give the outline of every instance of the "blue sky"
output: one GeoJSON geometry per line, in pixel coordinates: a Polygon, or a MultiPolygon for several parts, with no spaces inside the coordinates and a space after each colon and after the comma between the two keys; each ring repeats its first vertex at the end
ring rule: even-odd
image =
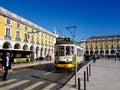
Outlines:
{"type": "MultiPolygon", "coordinates": [[[[120,34],[120,1],[118,0],[0,0],[0,6],[20,16],[46,29],[51,32],[53,32],[54,28],[56,28],[58,34],[61,35],[60,31],[64,33],[66,37],[70,37],[72,36],[68,30],[67,31],[66,27],[70,26],[74,26],[78,27],[74,30],[76,31],[75,38],[76,41],[80,41],[81,37],[84,36],[84,38],[88,38],[91,36],[96,35],[98,36],[103,35],[107,35],[120,34]]],[[[73,32],[73,30],[71,27],[71,32],[73,32]]]]}

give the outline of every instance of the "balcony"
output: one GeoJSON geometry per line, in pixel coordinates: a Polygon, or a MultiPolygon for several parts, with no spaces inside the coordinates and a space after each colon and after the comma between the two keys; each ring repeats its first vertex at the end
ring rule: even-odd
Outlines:
{"type": "Polygon", "coordinates": [[[21,39],[20,38],[16,38],[16,41],[21,41],[21,39]]]}
{"type": "Polygon", "coordinates": [[[25,40],[23,41],[28,43],[28,40],[25,40]]]}
{"type": "Polygon", "coordinates": [[[45,44],[41,43],[42,46],[45,46],[43,45],[45,44]]]}
{"type": "Polygon", "coordinates": [[[36,42],[36,44],[41,44],[38,42],[36,42]]]}
{"type": "Polygon", "coordinates": [[[34,41],[29,42],[32,43],[34,43],[34,41]]]}
{"type": "Polygon", "coordinates": [[[91,45],[90,47],[91,51],[93,48],[91,45]]]}
{"type": "Polygon", "coordinates": [[[11,36],[4,36],[5,39],[10,40],[11,40],[11,36]]]}
{"type": "Polygon", "coordinates": [[[88,47],[84,48],[87,50],[88,50],[88,47]]]}

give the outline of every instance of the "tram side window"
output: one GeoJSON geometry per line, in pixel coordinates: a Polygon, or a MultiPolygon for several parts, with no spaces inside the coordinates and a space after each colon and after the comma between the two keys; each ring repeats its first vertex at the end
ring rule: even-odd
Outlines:
{"type": "Polygon", "coordinates": [[[71,50],[71,55],[74,55],[74,50],[72,45],[71,50]]]}
{"type": "Polygon", "coordinates": [[[3,58],[2,57],[2,53],[0,53],[0,62],[3,58]]]}
{"type": "Polygon", "coordinates": [[[58,52],[59,56],[64,56],[64,46],[59,46],[59,48],[58,52]]]}
{"type": "Polygon", "coordinates": [[[83,53],[84,52],[79,49],[77,49],[77,56],[82,56],[83,53]]]}
{"type": "Polygon", "coordinates": [[[55,56],[58,56],[58,49],[59,51],[58,47],[55,47],[55,56]]]}
{"type": "Polygon", "coordinates": [[[69,46],[66,46],[66,55],[73,55],[74,51],[73,53],[73,47],[69,46]]]}

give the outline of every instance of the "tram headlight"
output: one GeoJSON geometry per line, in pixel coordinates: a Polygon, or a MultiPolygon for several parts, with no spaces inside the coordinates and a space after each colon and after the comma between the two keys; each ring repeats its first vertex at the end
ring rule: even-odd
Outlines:
{"type": "Polygon", "coordinates": [[[66,61],[69,61],[68,57],[66,61]]]}
{"type": "Polygon", "coordinates": [[[68,61],[72,61],[71,57],[65,57],[64,60],[68,62],[68,61]]]}

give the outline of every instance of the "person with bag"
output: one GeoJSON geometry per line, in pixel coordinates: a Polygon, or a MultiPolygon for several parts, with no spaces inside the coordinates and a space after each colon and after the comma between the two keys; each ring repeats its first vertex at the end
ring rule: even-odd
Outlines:
{"type": "Polygon", "coordinates": [[[11,70],[11,64],[10,57],[10,53],[6,53],[6,55],[3,59],[3,64],[2,64],[4,71],[2,78],[2,81],[6,81],[7,79],[8,70],[11,70]]]}
{"type": "Polygon", "coordinates": [[[96,58],[94,54],[93,57],[93,62],[96,62],[96,58]]]}
{"type": "Polygon", "coordinates": [[[3,68],[3,64],[2,66],[3,62],[3,61],[0,57],[0,79],[2,76],[4,71],[3,68]]]}

